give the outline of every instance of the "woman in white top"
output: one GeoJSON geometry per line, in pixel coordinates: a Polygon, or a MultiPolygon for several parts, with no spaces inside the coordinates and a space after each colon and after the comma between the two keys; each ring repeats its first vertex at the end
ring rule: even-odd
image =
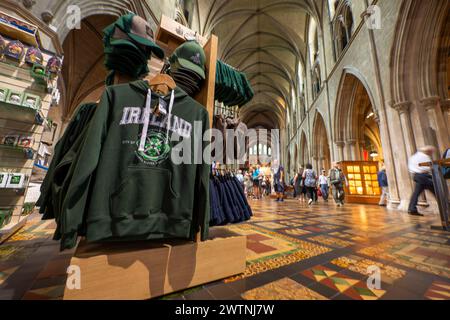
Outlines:
{"type": "Polygon", "coordinates": [[[325,202],[328,202],[329,194],[329,183],[328,178],[326,175],[326,171],[322,169],[322,173],[319,177],[319,184],[322,194],[322,196],[325,202]]]}

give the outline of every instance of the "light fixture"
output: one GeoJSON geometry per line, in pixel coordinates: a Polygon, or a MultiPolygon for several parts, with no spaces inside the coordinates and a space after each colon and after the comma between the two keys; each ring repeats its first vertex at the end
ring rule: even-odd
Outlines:
{"type": "Polygon", "coordinates": [[[373,151],[370,153],[370,157],[375,158],[379,156],[378,152],[377,151],[373,151]]]}
{"type": "Polygon", "coordinates": [[[368,119],[374,116],[374,113],[372,112],[365,118],[368,119]]]}

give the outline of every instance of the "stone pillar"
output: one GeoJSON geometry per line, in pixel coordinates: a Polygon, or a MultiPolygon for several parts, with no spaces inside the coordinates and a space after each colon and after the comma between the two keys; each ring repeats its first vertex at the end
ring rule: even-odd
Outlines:
{"type": "Polygon", "coordinates": [[[399,113],[402,131],[403,136],[405,144],[407,154],[407,158],[413,155],[416,151],[416,145],[411,124],[410,113],[411,106],[411,102],[403,102],[393,105],[394,109],[399,113]]]}
{"type": "Polygon", "coordinates": [[[319,167],[319,161],[318,163],[319,158],[317,156],[313,156],[312,158],[313,162],[312,164],[316,172],[316,173],[320,170],[319,167]]]}
{"type": "Polygon", "coordinates": [[[344,149],[345,143],[343,141],[339,141],[335,143],[338,149],[338,159],[335,159],[335,161],[343,161],[345,160],[344,153],[344,149]]]}
{"type": "Polygon", "coordinates": [[[430,126],[435,131],[438,144],[440,153],[438,154],[442,154],[449,146],[448,127],[444,119],[442,110],[441,110],[439,97],[429,97],[431,98],[422,99],[421,102],[424,106],[427,112],[428,117],[430,126]]]}
{"type": "MultiPolygon", "coordinates": [[[[395,159],[398,168],[397,175],[398,187],[401,197],[401,202],[398,209],[403,211],[407,211],[410,198],[414,185],[413,185],[410,174],[407,167],[409,157],[416,152],[416,145],[411,124],[410,114],[411,102],[400,102],[391,106],[398,112],[400,120],[400,126],[401,132],[396,133],[404,138],[402,139],[406,154],[405,154],[403,158],[403,154],[399,149],[396,153],[400,156],[395,159]]],[[[401,144],[396,147],[401,149],[401,144]]]]}
{"type": "Polygon", "coordinates": [[[320,169],[325,168],[325,159],[322,155],[319,159],[319,170],[322,170],[320,169]]]}
{"type": "Polygon", "coordinates": [[[444,114],[444,120],[447,125],[448,136],[450,136],[450,99],[446,99],[448,100],[441,100],[441,107],[444,114]]]}
{"type": "Polygon", "coordinates": [[[352,161],[356,161],[358,157],[357,156],[357,152],[356,147],[357,141],[355,140],[350,140],[346,141],[347,152],[348,158],[352,161]]]}
{"type": "MultiPolygon", "coordinates": [[[[358,151],[357,149],[358,153],[357,153],[359,157],[359,159],[357,160],[364,161],[364,154],[365,140],[363,139],[361,140],[359,140],[358,145],[358,151]]],[[[372,150],[368,150],[369,153],[372,150]]]]}

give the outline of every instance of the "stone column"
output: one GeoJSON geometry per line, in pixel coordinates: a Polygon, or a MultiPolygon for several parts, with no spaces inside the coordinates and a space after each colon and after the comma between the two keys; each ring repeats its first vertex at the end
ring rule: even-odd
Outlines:
{"type": "MultiPolygon", "coordinates": [[[[402,136],[406,154],[404,158],[401,156],[395,159],[398,169],[397,174],[398,188],[401,194],[401,202],[398,209],[403,211],[407,211],[410,197],[414,186],[411,179],[407,166],[409,157],[416,152],[416,145],[411,124],[410,111],[412,103],[408,101],[395,104],[391,106],[398,112],[400,120],[400,126],[401,132],[396,133],[402,136]]],[[[397,152],[400,156],[403,153],[399,151],[397,152]]],[[[396,147],[401,149],[401,144],[396,147]]]]}
{"type": "Polygon", "coordinates": [[[335,161],[344,161],[345,159],[344,154],[344,150],[345,142],[341,141],[339,141],[335,143],[338,149],[338,159],[335,159],[335,161]]]}
{"type": "Polygon", "coordinates": [[[449,146],[448,128],[443,116],[443,113],[440,106],[440,100],[438,96],[434,97],[431,97],[421,100],[421,102],[424,106],[427,112],[428,117],[430,126],[434,129],[439,147],[439,155],[446,150],[449,146]]]}
{"type": "Polygon", "coordinates": [[[325,168],[325,159],[322,155],[319,159],[319,170],[322,170],[320,169],[325,168]]]}
{"type": "Polygon", "coordinates": [[[450,136],[450,99],[446,99],[448,100],[441,100],[441,105],[444,115],[444,120],[447,124],[448,137],[449,136],[450,136]]]}
{"type": "MultiPolygon", "coordinates": [[[[365,140],[363,139],[358,141],[358,148],[357,152],[359,159],[356,160],[364,161],[364,154],[365,140]]],[[[368,150],[368,152],[371,152],[371,150],[368,150]]]]}
{"type": "Polygon", "coordinates": [[[408,158],[416,152],[416,145],[411,124],[410,114],[411,102],[404,102],[393,105],[393,108],[399,113],[402,131],[408,158]]]}
{"type": "Polygon", "coordinates": [[[357,152],[356,147],[357,141],[355,140],[347,140],[345,144],[346,144],[347,153],[348,157],[351,161],[356,161],[357,159],[357,152]]]}
{"type": "Polygon", "coordinates": [[[316,172],[316,174],[319,170],[318,165],[319,167],[319,161],[318,163],[319,158],[317,156],[313,156],[312,158],[313,162],[312,164],[316,172]]]}

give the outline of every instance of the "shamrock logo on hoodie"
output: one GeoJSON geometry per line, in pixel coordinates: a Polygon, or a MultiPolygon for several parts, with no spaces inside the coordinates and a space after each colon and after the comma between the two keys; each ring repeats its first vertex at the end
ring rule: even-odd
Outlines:
{"type": "MultiPolygon", "coordinates": [[[[146,139],[144,151],[137,151],[137,156],[138,154],[139,159],[145,163],[153,164],[157,164],[167,159],[171,149],[169,144],[166,143],[166,137],[164,133],[155,131],[150,131],[146,139]]],[[[136,144],[139,145],[140,142],[140,138],[136,144]]]]}

